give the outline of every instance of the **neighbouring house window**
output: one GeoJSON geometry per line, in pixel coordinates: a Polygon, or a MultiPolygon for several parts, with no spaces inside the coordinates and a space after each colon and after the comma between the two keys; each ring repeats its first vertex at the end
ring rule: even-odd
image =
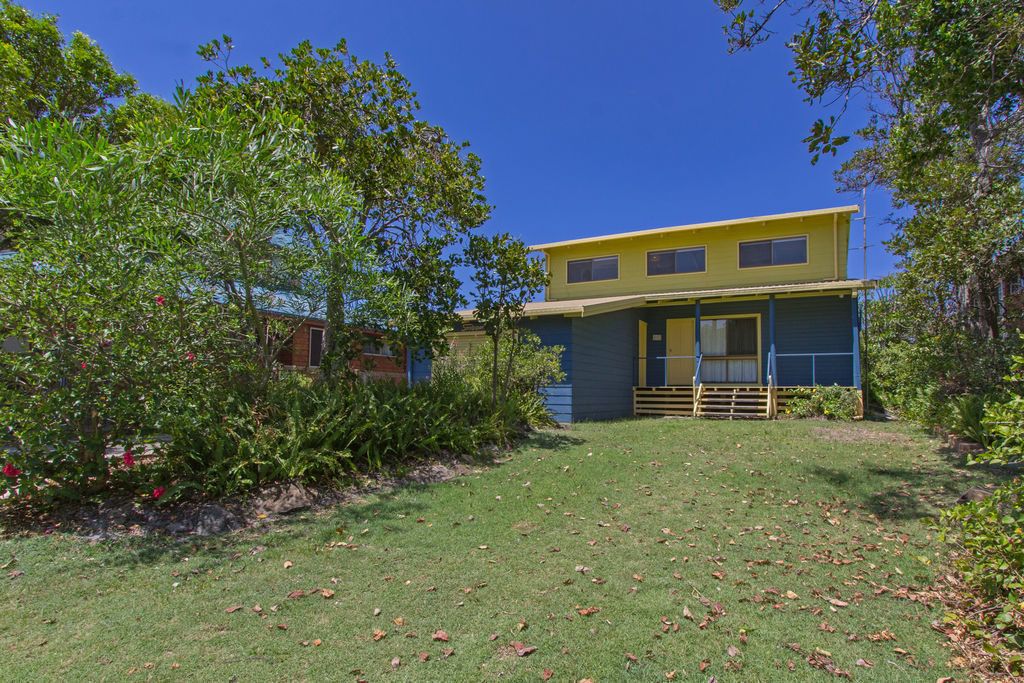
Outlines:
{"type": "Polygon", "coordinates": [[[746,242],[740,242],[739,247],[739,267],[754,267],[799,264],[807,263],[807,237],[798,237],[746,242]]]}
{"type": "Polygon", "coordinates": [[[371,339],[363,343],[363,353],[369,355],[373,355],[393,357],[397,355],[395,351],[388,343],[378,339],[371,339]]]}
{"type": "Polygon", "coordinates": [[[312,368],[320,368],[323,353],[324,333],[324,328],[309,328],[309,359],[308,366],[312,368]]]}
{"type": "Polygon", "coordinates": [[[613,280],[618,278],[618,256],[605,257],[567,261],[567,282],[575,283],[604,280],[613,280]]]}
{"type": "Polygon", "coordinates": [[[647,253],[647,272],[648,276],[655,275],[678,274],[704,272],[706,267],[706,255],[704,247],[697,248],[691,248],[651,252],[647,253]]]}
{"type": "Polygon", "coordinates": [[[701,321],[701,351],[703,356],[701,372],[701,377],[704,382],[753,383],[758,381],[757,352],[757,318],[707,319],[701,321]]]}

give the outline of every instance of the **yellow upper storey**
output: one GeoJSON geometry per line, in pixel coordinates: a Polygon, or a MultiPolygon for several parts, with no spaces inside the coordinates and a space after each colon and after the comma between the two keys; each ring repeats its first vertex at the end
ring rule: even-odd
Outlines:
{"type": "Polygon", "coordinates": [[[847,257],[851,215],[860,209],[853,205],[841,207],[646,230],[536,245],[530,248],[545,254],[551,278],[545,297],[548,302],[596,297],[733,287],[833,281],[847,279],[847,257]],[[806,237],[806,261],[802,263],[740,267],[740,243],[806,237]],[[648,274],[648,253],[700,247],[704,249],[704,270],[700,272],[657,274],[648,274]],[[569,283],[569,262],[615,256],[618,261],[618,278],[569,283]]]}

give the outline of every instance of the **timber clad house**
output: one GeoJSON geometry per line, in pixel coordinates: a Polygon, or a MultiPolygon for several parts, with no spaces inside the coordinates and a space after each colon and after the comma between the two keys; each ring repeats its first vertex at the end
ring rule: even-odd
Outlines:
{"type": "MultiPolygon", "coordinates": [[[[536,245],[531,248],[544,256],[551,279],[543,301],[526,305],[524,324],[547,344],[563,346],[564,383],[547,389],[547,403],[558,421],[598,420],[636,415],[682,415],[735,418],[774,418],[799,387],[834,384],[861,390],[858,293],[870,283],[847,278],[847,258],[851,215],[860,210],[856,205],[840,207],[605,235],[536,245]]],[[[453,345],[472,341],[473,311],[463,312],[464,327],[454,335],[453,345]]]]}

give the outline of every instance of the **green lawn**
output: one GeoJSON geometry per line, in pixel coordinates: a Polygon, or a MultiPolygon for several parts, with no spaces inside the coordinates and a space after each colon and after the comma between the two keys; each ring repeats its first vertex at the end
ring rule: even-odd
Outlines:
{"type": "Polygon", "coordinates": [[[539,680],[548,668],[554,681],[655,681],[675,670],[675,680],[826,680],[832,676],[805,661],[818,647],[858,681],[932,681],[949,674],[941,636],[929,626],[942,612],[877,589],[927,585],[944,550],[924,518],[984,475],[965,471],[935,442],[900,424],[639,420],[585,425],[536,435],[501,464],[452,481],[370,498],[364,503],[276,524],[268,533],[245,532],[202,543],[115,542],[95,545],[60,534],[0,540],[0,565],[16,557],[0,576],[0,679],[25,681],[44,678],[198,680],[539,680]],[[331,589],[334,596],[287,597],[292,590],[331,589]],[[517,657],[511,641],[538,649],[517,657]],[[438,629],[447,632],[448,643],[431,638],[438,629]],[[887,630],[895,640],[869,640],[887,630]]]}

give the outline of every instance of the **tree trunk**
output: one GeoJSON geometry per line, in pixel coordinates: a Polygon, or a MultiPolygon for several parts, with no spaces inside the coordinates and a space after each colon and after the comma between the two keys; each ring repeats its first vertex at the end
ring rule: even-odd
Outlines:
{"type": "Polygon", "coordinates": [[[492,410],[496,409],[498,388],[499,367],[500,331],[497,331],[492,337],[492,381],[491,404],[492,410]]]}

